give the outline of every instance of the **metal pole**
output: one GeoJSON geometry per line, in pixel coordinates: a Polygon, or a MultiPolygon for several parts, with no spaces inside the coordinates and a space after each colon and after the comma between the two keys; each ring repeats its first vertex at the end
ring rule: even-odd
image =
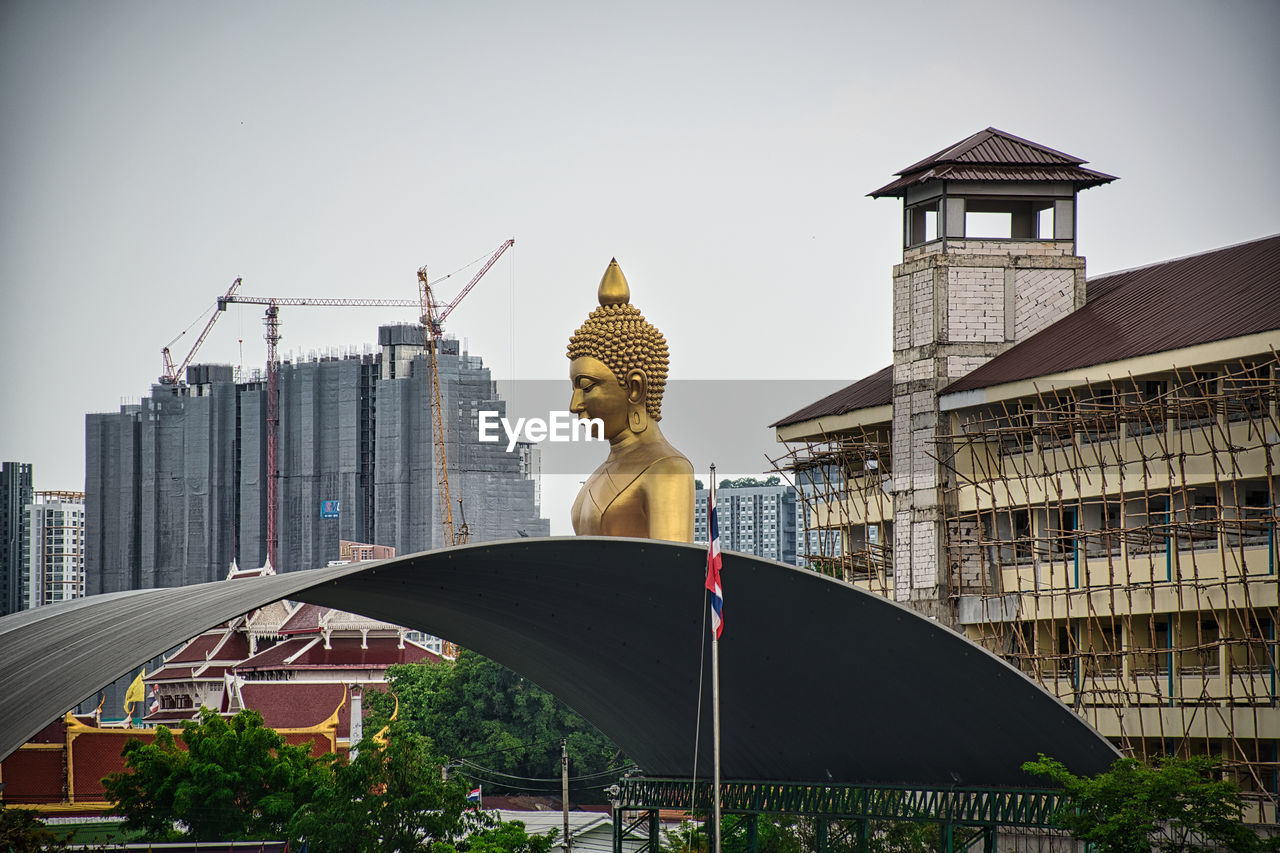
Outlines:
{"type": "Polygon", "coordinates": [[[562,754],[561,762],[562,766],[562,796],[563,818],[563,837],[562,848],[567,853],[570,849],[569,788],[569,782],[567,744],[567,738],[561,738],[562,754]]]}
{"type": "MultiPolygon", "coordinates": [[[[713,631],[712,644],[713,714],[714,768],[713,779],[714,827],[714,853],[721,853],[721,748],[718,655],[718,636],[713,631]]],[[[716,485],[715,480],[715,464],[710,467],[711,474],[709,486],[709,508],[714,502],[716,485]]],[[[710,524],[710,511],[708,511],[708,521],[710,524]]]]}
{"type": "Polygon", "coordinates": [[[714,853],[721,853],[721,799],[720,716],[718,666],[718,639],[713,637],[712,652],[713,687],[714,772],[714,853]]]}

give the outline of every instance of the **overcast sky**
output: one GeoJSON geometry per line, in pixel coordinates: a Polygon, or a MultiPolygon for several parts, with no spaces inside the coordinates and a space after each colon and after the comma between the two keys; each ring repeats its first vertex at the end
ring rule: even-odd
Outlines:
{"type": "MultiPolygon", "coordinates": [[[[853,380],[890,363],[890,266],[900,258],[900,202],[865,197],[903,167],[990,125],[1081,157],[1122,180],[1081,194],[1078,245],[1092,275],[1280,233],[1280,58],[1280,2],[1208,2],[722,3],[482,2],[7,2],[0,3],[0,459],[34,462],[36,489],[84,488],[84,416],[142,398],[162,369],[160,349],[201,317],[238,275],[247,295],[413,298],[420,265],[441,276],[490,253],[508,236],[517,244],[455,312],[448,326],[504,380],[563,377],[565,340],[595,303],[595,285],[613,255],[632,283],[633,300],[670,340],[673,378],[853,380]]],[[[283,352],[373,343],[378,323],[413,318],[414,311],[283,309],[283,352]]],[[[259,366],[266,358],[259,310],[243,305],[222,317],[199,359],[259,366]]],[[[728,410],[714,429],[730,429],[742,413],[728,410]]],[[[173,346],[181,359],[199,325],[173,346]]],[[[554,522],[568,507],[545,506],[554,522]]]]}

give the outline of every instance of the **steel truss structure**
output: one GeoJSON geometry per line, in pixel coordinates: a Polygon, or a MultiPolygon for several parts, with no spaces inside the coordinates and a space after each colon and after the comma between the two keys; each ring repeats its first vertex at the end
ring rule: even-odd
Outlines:
{"type": "MultiPolygon", "coordinates": [[[[756,853],[759,839],[758,822],[761,815],[788,815],[811,820],[817,853],[824,853],[834,840],[833,833],[847,834],[856,851],[869,850],[873,821],[908,821],[940,824],[943,850],[975,849],[980,836],[984,852],[995,851],[1000,828],[1055,834],[1053,816],[1061,802],[1060,792],[1048,790],[957,787],[944,789],[903,786],[870,786],[853,784],[778,782],[724,782],[721,786],[722,812],[745,816],[733,838],[724,838],[725,849],[756,853]]],[[[711,812],[710,783],[681,779],[632,777],[622,780],[614,806],[614,851],[622,853],[623,839],[637,830],[649,840],[636,853],[655,853],[660,832],[659,809],[674,809],[693,814],[711,812]],[[628,821],[623,816],[629,812],[639,815],[628,821]]]]}

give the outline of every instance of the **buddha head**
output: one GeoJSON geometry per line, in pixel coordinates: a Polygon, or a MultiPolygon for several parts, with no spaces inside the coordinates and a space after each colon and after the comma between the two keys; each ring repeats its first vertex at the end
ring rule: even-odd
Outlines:
{"type": "Polygon", "coordinates": [[[571,360],[570,373],[574,389],[570,409],[582,418],[598,418],[603,421],[605,437],[612,441],[626,433],[643,434],[651,423],[661,420],[661,403],[668,367],[668,351],[665,338],[630,302],[629,286],[616,260],[611,260],[601,280],[598,293],[599,305],[570,339],[566,356],[571,360]]]}

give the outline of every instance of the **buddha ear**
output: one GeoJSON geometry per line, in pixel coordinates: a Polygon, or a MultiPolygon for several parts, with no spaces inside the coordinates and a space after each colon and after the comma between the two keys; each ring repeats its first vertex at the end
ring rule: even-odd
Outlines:
{"type": "Polygon", "coordinates": [[[628,402],[637,405],[643,403],[647,397],[647,376],[643,370],[636,368],[627,372],[624,384],[628,402]]]}

